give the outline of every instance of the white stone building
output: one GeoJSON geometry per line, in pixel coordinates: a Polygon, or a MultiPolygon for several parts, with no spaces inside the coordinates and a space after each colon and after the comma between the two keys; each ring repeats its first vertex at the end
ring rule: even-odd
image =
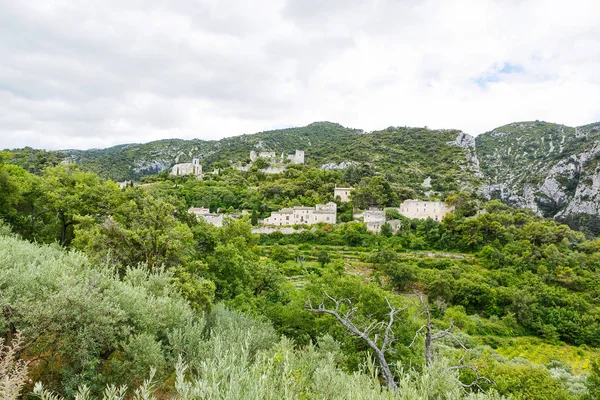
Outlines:
{"type": "Polygon", "coordinates": [[[257,158],[262,158],[270,162],[276,162],[276,156],[275,152],[263,152],[257,153],[254,151],[250,151],[250,159],[253,163],[257,158]]]}
{"type": "Polygon", "coordinates": [[[287,159],[289,160],[294,164],[304,164],[304,155],[305,155],[303,150],[295,150],[295,153],[293,154],[287,155],[287,159]]]}
{"type": "Polygon", "coordinates": [[[202,219],[207,222],[218,227],[223,227],[223,220],[224,216],[223,214],[211,213],[208,208],[203,208],[189,207],[188,212],[195,215],[198,219],[202,219]]]}
{"type": "Polygon", "coordinates": [[[275,152],[262,152],[258,153],[255,151],[251,151],[249,156],[252,163],[258,158],[262,158],[266,160],[271,163],[282,164],[285,159],[290,160],[294,164],[304,164],[305,151],[301,150],[295,150],[294,154],[285,155],[282,153],[280,158],[278,158],[275,152]]]}
{"type": "Polygon", "coordinates": [[[349,202],[350,200],[350,195],[354,188],[348,187],[339,187],[341,188],[335,187],[334,190],[334,199],[338,198],[339,197],[341,202],[349,202]]]}
{"type": "Polygon", "coordinates": [[[398,220],[390,220],[386,222],[390,225],[390,226],[394,234],[397,233],[402,226],[402,221],[398,220]]]}
{"type": "Polygon", "coordinates": [[[362,215],[363,220],[367,225],[367,229],[368,231],[377,233],[381,231],[381,227],[386,221],[386,216],[384,211],[382,210],[370,208],[370,209],[364,211],[362,215]]]}
{"type": "Polygon", "coordinates": [[[448,206],[445,202],[437,201],[405,200],[397,210],[398,210],[400,214],[408,218],[415,219],[425,219],[430,218],[436,221],[441,221],[446,215],[454,210],[454,206],[448,206]]]}
{"type": "Polygon", "coordinates": [[[170,174],[176,176],[193,175],[197,177],[202,177],[202,167],[198,158],[194,158],[191,163],[184,163],[176,164],[173,166],[170,174]]]}
{"type": "Polygon", "coordinates": [[[130,186],[133,186],[133,182],[130,180],[126,180],[128,181],[116,182],[116,184],[120,187],[118,188],[123,189],[130,186]]]}
{"type": "Polygon", "coordinates": [[[310,225],[320,223],[335,223],[336,221],[337,205],[333,201],[324,205],[318,204],[314,207],[308,207],[298,206],[291,208],[285,208],[275,212],[272,212],[271,216],[263,220],[263,224],[268,225],[280,226],[299,225],[310,225]]]}

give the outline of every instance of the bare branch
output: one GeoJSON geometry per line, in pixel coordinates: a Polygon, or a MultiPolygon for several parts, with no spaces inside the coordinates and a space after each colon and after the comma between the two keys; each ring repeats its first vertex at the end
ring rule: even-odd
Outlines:
{"type": "Polygon", "coordinates": [[[451,321],[450,327],[445,330],[439,332],[432,336],[432,340],[438,340],[446,336],[451,334],[451,332],[454,327],[453,321],[452,323],[451,321]]]}
{"type": "Polygon", "coordinates": [[[466,384],[457,379],[458,383],[464,388],[469,388],[476,387],[481,390],[483,390],[480,385],[480,382],[485,382],[491,385],[492,381],[489,378],[479,375],[477,368],[467,365],[455,365],[457,366],[448,367],[447,370],[454,370],[469,369],[475,374],[475,378],[470,384],[466,384]]]}
{"type": "Polygon", "coordinates": [[[423,325],[416,331],[412,341],[411,342],[408,347],[410,347],[409,348],[413,346],[419,334],[422,330],[426,328],[426,325],[423,325]]]}
{"type": "Polygon", "coordinates": [[[316,313],[323,313],[331,315],[335,317],[341,325],[345,327],[351,334],[363,340],[371,349],[375,354],[382,371],[383,376],[387,386],[394,390],[399,390],[385,356],[386,352],[394,341],[393,326],[396,314],[402,310],[396,308],[386,299],[387,304],[390,309],[389,316],[387,323],[379,321],[373,321],[365,327],[360,328],[355,325],[353,318],[358,309],[352,306],[352,301],[347,298],[338,300],[324,292],[326,299],[323,298],[317,308],[312,305],[312,301],[309,297],[305,305],[305,310],[316,313]],[[380,338],[378,331],[384,329],[381,347],[377,346],[380,338]],[[325,302],[327,298],[334,305],[333,308],[327,308],[325,302]],[[348,309],[344,312],[340,309],[343,304],[347,304],[348,309]]]}

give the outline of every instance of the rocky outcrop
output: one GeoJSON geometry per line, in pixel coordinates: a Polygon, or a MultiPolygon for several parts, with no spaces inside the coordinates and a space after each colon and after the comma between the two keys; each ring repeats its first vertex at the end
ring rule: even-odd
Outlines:
{"type": "Polygon", "coordinates": [[[476,152],[476,142],[475,137],[472,136],[463,132],[460,132],[454,141],[450,141],[445,144],[452,145],[460,147],[467,151],[467,158],[470,164],[466,167],[473,176],[479,178],[483,178],[484,176],[481,170],[480,165],[479,159],[476,152]]]}
{"type": "Polygon", "coordinates": [[[352,166],[356,166],[361,165],[357,162],[349,161],[343,161],[338,164],[334,163],[330,163],[324,164],[319,168],[322,170],[342,170],[348,168],[352,166]]]}
{"type": "Polygon", "coordinates": [[[539,122],[531,122],[508,125],[487,133],[477,138],[478,157],[485,175],[486,182],[482,187],[482,193],[489,198],[499,198],[513,205],[529,208],[542,215],[568,221],[572,216],[584,214],[600,218],[600,123],[576,128],[539,122]]]}

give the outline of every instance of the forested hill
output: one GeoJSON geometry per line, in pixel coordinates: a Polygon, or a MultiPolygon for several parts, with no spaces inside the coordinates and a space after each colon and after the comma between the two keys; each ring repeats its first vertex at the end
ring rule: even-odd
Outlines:
{"type": "MultiPolygon", "coordinates": [[[[278,154],[288,154],[297,149],[306,151],[306,163],[314,167],[339,168],[341,163],[363,165],[378,173],[384,174],[397,184],[419,189],[426,178],[430,177],[432,189],[445,194],[480,185],[480,174],[475,162],[473,138],[455,130],[431,130],[424,128],[390,127],[386,129],[369,133],[328,122],[316,122],[304,127],[284,129],[231,137],[216,141],[170,139],[141,144],[121,145],[105,149],[79,150],[65,150],[57,153],[85,170],[116,181],[135,179],[161,172],[180,162],[190,162],[192,158],[200,158],[205,171],[209,171],[214,167],[224,167],[234,163],[247,161],[251,150],[274,151],[278,154]]],[[[22,156],[17,149],[13,162],[31,170],[30,161],[35,155],[22,156]]]]}
{"type": "Polygon", "coordinates": [[[313,167],[335,169],[354,164],[384,176],[398,187],[406,187],[421,195],[432,192],[434,196],[440,197],[459,192],[478,193],[486,198],[498,198],[513,205],[527,207],[547,217],[553,217],[597,235],[600,229],[600,122],[575,128],[546,122],[534,121],[512,123],[479,135],[476,139],[457,130],[432,130],[424,128],[393,127],[368,133],[329,122],[316,122],[306,126],[242,135],[215,141],[169,139],[142,144],[121,145],[105,149],[81,150],[66,150],[59,152],[38,152],[28,149],[13,151],[13,162],[33,172],[40,170],[43,163],[54,164],[65,158],[86,170],[116,181],[135,180],[167,170],[177,162],[189,162],[193,158],[200,158],[205,171],[246,162],[250,151],[271,151],[288,154],[297,149],[305,151],[307,164],[313,167]],[[422,184],[429,177],[431,186],[422,184]]]}

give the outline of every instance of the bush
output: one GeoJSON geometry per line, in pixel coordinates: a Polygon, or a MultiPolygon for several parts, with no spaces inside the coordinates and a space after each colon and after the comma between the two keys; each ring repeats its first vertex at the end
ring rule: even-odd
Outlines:
{"type": "Polygon", "coordinates": [[[283,247],[278,244],[277,244],[271,247],[271,254],[270,258],[274,261],[281,263],[285,263],[288,260],[292,258],[292,256],[288,250],[287,248],[283,247]]]}

